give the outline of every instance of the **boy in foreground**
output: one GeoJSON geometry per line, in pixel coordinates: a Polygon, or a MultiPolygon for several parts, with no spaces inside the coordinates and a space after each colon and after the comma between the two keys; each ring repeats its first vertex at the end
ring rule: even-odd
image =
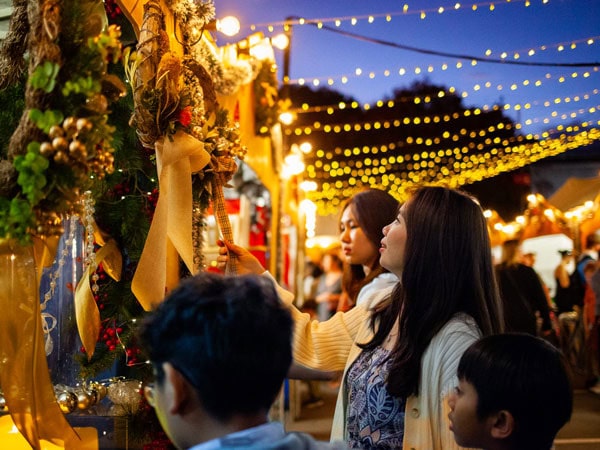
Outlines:
{"type": "Polygon", "coordinates": [[[554,439],[560,428],[570,420],[573,403],[573,393],[567,363],[562,353],[544,340],[528,334],[509,333],[485,337],[469,347],[463,355],[458,366],[459,385],[449,399],[451,428],[458,444],[465,447],[475,447],[490,450],[547,450],[552,448],[554,439]]]}
{"type": "Polygon", "coordinates": [[[286,307],[282,305],[271,281],[267,278],[251,275],[233,277],[207,273],[201,273],[183,281],[145,321],[140,333],[143,345],[148,354],[153,367],[155,383],[145,387],[144,393],[150,405],[154,407],[161,425],[177,449],[207,450],[222,449],[271,450],[319,450],[348,448],[342,443],[321,443],[304,433],[286,433],[281,423],[268,421],[268,412],[280,389],[292,361],[292,319],[286,307]]]}

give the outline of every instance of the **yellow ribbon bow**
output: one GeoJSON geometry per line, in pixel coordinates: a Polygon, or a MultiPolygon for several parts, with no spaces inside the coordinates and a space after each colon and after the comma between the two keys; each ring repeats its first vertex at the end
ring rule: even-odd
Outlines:
{"type": "Polygon", "coordinates": [[[112,238],[105,243],[103,239],[99,237],[99,233],[95,233],[96,239],[96,243],[103,246],[96,252],[95,259],[95,266],[90,265],[84,272],[76,288],[75,293],[76,320],[79,334],[89,360],[93,355],[101,326],[100,315],[93,291],[90,285],[90,277],[98,265],[103,263],[104,271],[116,281],[120,280],[122,268],[122,257],[115,241],[112,238]]]}
{"type": "Polygon", "coordinates": [[[173,136],[168,136],[156,143],[157,167],[159,178],[160,193],[152,223],[132,283],[132,290],[144,310],[150,310],[162,301],[166,291],[174,287],[178,281],[177,272],[178,267],[177,254],[179,255],[191,273],[195,273],[193,261],[192,222],[192,174],[201,170],[210,162],[210,155],[204,148],[204,144],[187,133],[179,131],[173,136]],[[167,275],[176,272],[173,276],[167,275]]]}

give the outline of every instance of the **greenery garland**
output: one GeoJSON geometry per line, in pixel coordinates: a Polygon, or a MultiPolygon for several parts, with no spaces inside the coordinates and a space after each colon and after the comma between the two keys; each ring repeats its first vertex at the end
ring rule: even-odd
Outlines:
{"type": "Polygon", "coordinates": [[[108,124],[109,105],[124,93],[124,84],[108,72],[109,67],[121,60],[120,30],[116,27],[103,28],[103,11],[99,12],[95,1],[65,1],[62,5],[62,13],[43,17],[50,43],[39,44],[53,47],[60,41],[59,53],[69,58],[57,56],[57,50],[47,51],[43,49],[31,55],[32,62],[26,85],[26,98],[40,99],[30,101],[26,113],[11,140],[11,145],[25,144],[25,151],[16,148],[12,162],[16,177],[16,186],[0,197],[0,237],[16,240],[24,244],[30,243],[32,235],[49,236],[62,234],[62,217],[80,211],[79,194],[90,187],[91,181],[113,171],[113,149],[111,144],[114,128],[108,124]],[[81,17],[88,17],[88,21],[74,20],[81,17]]]}

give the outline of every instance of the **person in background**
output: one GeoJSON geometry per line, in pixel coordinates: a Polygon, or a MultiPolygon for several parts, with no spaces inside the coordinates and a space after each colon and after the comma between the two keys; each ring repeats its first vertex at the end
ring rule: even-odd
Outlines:
{"type": "Polygon", "coordinates": [[[586,339],[588,339],[594,323],[595,321],[595,311],[596,301],[595,294],[592,288],[591,283],[592,278],[596,271],[598,270],[596,261],[588,261],[584,268],[584,275],[586,279],[583,308],[583,321],[586,339]]]}
{"type": "Polygon", "coordinates": [[[547,336],[553,332],[546,295],[538,274],[532,268],[520,263],[520,242],[516,240],[506,240],[502,246],[502,260],[496,267],[496,273],[503,303],[507,331],[525,332],[534,335],[538,334],[537,318],[536,313],[541,317],[541,334],[547,336]]]}
{"type": "Polygon", "coordinates": [[[570,295],[573,297],[572,304],[577,305],[578,313],[583,307],[584,298],[586,289],[587,282],[584,272],[584,268],[589,261],[598,261],[598,253],[600,250],[600,231],[598,230],[586,236],[584,249],[577,260],[576,270],[572,275],[570,281],[570,295]]]}
{"type": "Polygon", "coordinates": [[[597,230],[586,236],[585,245],[584,249],[577,260],[577,269],[580,275],[582,280],[585,284],[584,268],[587,261],[592,260],[597,261],[599,256],[600,248],[600,230],[597,230]]]}
{"type": "Polygon", "coordinates": [[[573,390],[567,361],[561,352],[540,338],[522,333],[507,333],[482,338],[467,349],[460,360],[457,371],[459,382],[454,394],[449,399],[450,410],[449,418],[456,442],[461,446],[481,448],[488,450],[551,450],[557,432],[570,420],[573,407],[573,390]]]}
{"type": "Polygon", "coordinates": [[[374,308],[378,303],[387,298],[398,281],[397,277],[379,264],[379,250],[383,227],[393,221],[399,207],[398,201],[387,192],[377,189],[369,189],[357,193],[346,202],[342,208],[339,225],[341,248],[345,264],[343,282],[343,296],[338,307],[338,311],[346,311],[358,303],[367,308],[374,308]]]}
{"type": "MultiPolygon", "coordinates": [[[[590,334],[590,344],[593,352],[592,357],[595,362],[598,373],[600,373],[600,270],[598,270],[591,276],[590,284],[595,296],[595,316],[593,325],[590,334]]],[[[600,395],[600,374],[595,383],[589,388],[591,392],[600,395]]]]}
{"type": "Polygon", "coordinates": [[[323,272],[319,264],[309,259],[305,264],[305,268],[303,284],[303,298],[301,304],[299,301],[296,305],[297,307],[306,312],[310,312],[316,315],[316,303],[315,299],[316,295],[317,283],[319,278],[323,272]]]}
{"type": "Polygon", "coordinates": [[[536,254],[533,252],[523,253],[521,260],[521,262],[525,265],[533,268],[535,264],[536,260],[536,254]]]}
{"type": "MultiPolygon", "coordinates": [[[[326,322],[316,322],[292,307],[293,295],[279,288],[279,295],[290,308],[295,322],[294,357],[298,363],[320,370],[344,370],[333,422],[332,439],[345,439],[351,448],[390,448],[449,449],[458,448],[448,427],[448,396],[457,383],[456,370],[461,355],[468,346],[482,336],[502,332],[504,322],[494,274],[487,223],[478,201],[461,191],[441,187],[425,186],[417,189],[399,210],[393,222],[384,227],[380,250],[380,264],[400,279],[387,302],[380,302],[375,309],[367,309],[360,305],[345,313],[339,312],[326,322]]],[[[238,257],[238,270],[269,275],[248,251],[231,243],[223,243],[217,265],[226,267],[228,250],[238,257]]]]}
{"type": "Polygon", "coordinates": [[[280,389],[292,359],[292,321],[289,311],[281,303],[271,281],[263,277],[251,276],[231,277],[205,272],[184,280],[145,320],[140,331],[140,339],[152,365],[155,379],[154,385],[145,385],[144,392],[149,404],[154,407],[162,426],[177,449],[246,449],[251,450],[338,449],[347,448],[343,443],[330,444],[320,443],[308,435],[300,433],[285,433],[282,424],[268,421],[268,412],[280,389]]]}
{"type": "Polygon", "coordinates": [[[595,335],[596,315],[596,295],[592,286],[592,279],[594,275],[598,270],[598,262],[591,260],[586,263],[584,270],[586,281],[582,314],[584,333],[586,357],[587,381],[587,386],[593,388],[600,376],[600,367],[598,357],[597,336],[595,335]]]}
{"type": "Polygon", "coordinates": [[[574,269],[573,265],[574,257],[571,250],[559,250],[559,254],[561,255],[561,260],[559,264],[555,269],[554,276],[556,283],[556,289],[554,299],[554,303],[557,309],[558,314],[571,311],[573,310],[573,295],[571,295],[570,276],[574,269]]]}
{"type": "Polygon", "coordinates": [[[315,300],[317,305],[317,310],[318,320],[323,321],[327,320],[336,312],[342,291],[342,283],[343,265],[342,261],[334,249],[325,253],[322,258],[321,264],[323,272],[317,280],[315,300]]]}

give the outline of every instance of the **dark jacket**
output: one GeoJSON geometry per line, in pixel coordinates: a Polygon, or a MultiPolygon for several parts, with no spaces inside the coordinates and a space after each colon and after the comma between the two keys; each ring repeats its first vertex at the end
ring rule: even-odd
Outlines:
{"type": "Polygon", "coordinates": [[[503,263],[496,266],[496,272],[504,308],[506,331],[522,332],[537,335],[536,316],[536,310],[542,319],[542,331],[551,330],[551,324],[548,305],[545,292],[541,281],[534,269],[520,263],[508,265],[503,263]]]}

